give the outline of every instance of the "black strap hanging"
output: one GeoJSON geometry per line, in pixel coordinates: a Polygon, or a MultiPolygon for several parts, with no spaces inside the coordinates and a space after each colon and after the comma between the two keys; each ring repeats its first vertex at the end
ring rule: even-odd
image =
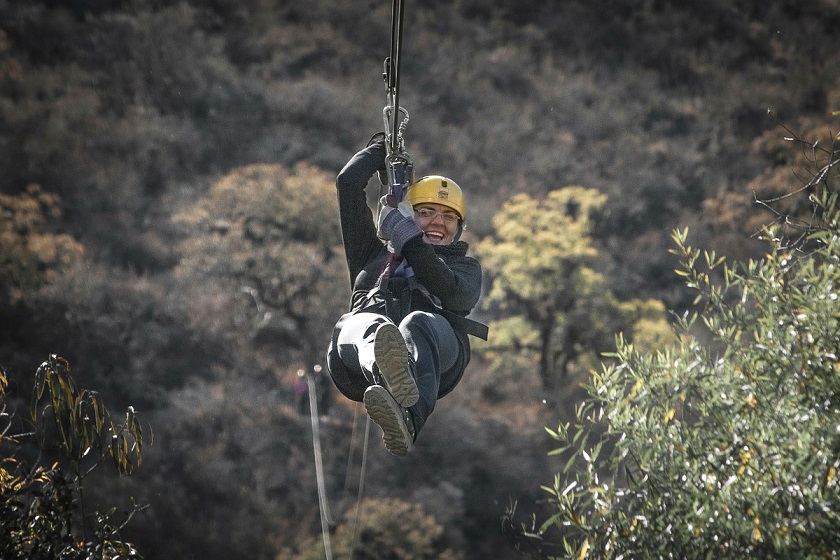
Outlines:
{"type": "Polygon", "coordinates": [[[385,124],[389,154],[398,154],[403,147],[402,131],[408,119],[408,113],[399,104],[400,75],[401,63],[404,0],[393,0],[392,7],[390,53],[384,62],[383,77],[386,83],[387,104],[383,112],[385,124]],[[400,122],[400,114],[406,117],[400,122]]]}
{"type": "Polygon", "coordinates": [[[402,36],[404,17],[404,0],[393,0],[392,10],[390,52],[384,63],[383,77],[386,83],[386,105],[382,112],[385,128],[387,153],[386,166],[389,188],[388,205],[395,207],[402,200],[405,190],[413,180],[411,161],[405,149],[403,133],[409,120],[409,114],[399,103],[400,77],[402,49],[402,36]]]}
{"type": "MultiPolygon", "coordinates": [[[[388,184],[388,192],[385,198],[385,205],[396,208],[403,198],[406,190],[413,181],[413,165],[405,147],[403,134],[409,119],[408,111],[399,106],[399,96],[402,42],[404,0],[392,0],[391,36],[389,56],[385,59],[383,77],[386,84],[386,105],[383,110],[386,139],[386,172],[388,184]]],[[[401,258],[391,253],[377,282],[377,286],[384,286],[401,258]]]]}

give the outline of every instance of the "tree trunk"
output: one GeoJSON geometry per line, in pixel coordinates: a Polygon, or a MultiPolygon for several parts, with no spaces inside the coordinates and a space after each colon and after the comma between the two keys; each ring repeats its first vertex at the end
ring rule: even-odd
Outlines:
{"type": "Polygon", "coordinates": [[[552,374],[551,343],[552,335],[554,328],[554,321],[548,321],[540,327],[540,359],[539,370],[541,382],[543,389],[547,391],[551,389],[552,374]]]}

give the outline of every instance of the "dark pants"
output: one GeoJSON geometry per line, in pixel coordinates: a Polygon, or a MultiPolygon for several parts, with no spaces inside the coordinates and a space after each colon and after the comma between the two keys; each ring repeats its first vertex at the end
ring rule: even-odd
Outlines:
{"type": "MultiPolygon", "coordinates": [[[[450,372],[458,361],[460,349],[457,338],[449,322],[439,314],[418,311],[408,314],[398,326],[405,340],[407,349],[415,364],[416,380],[420,396],[419,400],[411,409],[417,434],[434,408],[443,379],[444,386],[451,385],[446,374],[458,375],[458,371],[450,372]]],[[[382,315],[371,313],[359,313],[345,319],[337,339],[338,355],[350,375],[363,376],[369,386],[374,382],[372,373],[374,360],[373,344],[376,331],[380,325],[391,320],[382,315]]]]}

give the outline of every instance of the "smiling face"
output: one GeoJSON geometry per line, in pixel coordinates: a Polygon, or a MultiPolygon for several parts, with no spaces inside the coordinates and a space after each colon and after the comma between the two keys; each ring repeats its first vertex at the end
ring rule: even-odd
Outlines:
{"type": "Polygon", "coordinates": [[[453,210],[446,206],[434,203],[422,203],[413,207],[415,212],[414,219],[415,221],[423,231],[423,240],[427,243],[434,245],[447,245],[453,242],[459,229],[459,219],[457,214],[453,210]]]}

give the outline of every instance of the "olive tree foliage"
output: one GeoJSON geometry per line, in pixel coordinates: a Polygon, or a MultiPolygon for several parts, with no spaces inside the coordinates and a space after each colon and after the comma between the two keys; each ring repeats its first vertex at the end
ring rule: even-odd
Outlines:
{"type": "Polygon", "coordinates": [[[655,345],[660,335],[670,336],[663,305],[655,300],[620,302],[608,287],[608,280],[595,268],[599,254],[592,238],[593,216],[604,204],[606,197],[593,189],[572,186],[550,192],[543,200],[537,200],[524,193],[512,196],[493,218],[494,235],[481,241],[476,249],[493,282],[483,304],[501,318],[492,323],[488,352],[498,358],[522,359],[523,352],[537,357],[539,374],[544,390],[555,389],[559,382],[567,382],[571,371],[581,372],[595,366],[600,353],[613,349],[614,334],[624,329],[655,345]]]}
{"type": "Polygon", "coordinates": [[[103,462],[109,461],[120,475],[129,475],[141,464],[144,441],[143,429],[132,407],[128,407],[123,421],[119,422],[108,410],[98,392],[79,388],[66,360],[51,354],[36,371],[29,418],[25,419],[15,413],[6,413],[7,405],[5,394],[7,376],[0,370],[0,404],[4,423],[0,428],[0,558],[11,560],[36,560],[141,557],[133,545],[120,539],[119,532],[140,508],[137,504],[124,521],[118,524],[113,511],[86,511],[84,480],[103,462]],[[29,460],[28,448],[37,443],[42,453],[37,460],[29,460]]]}
{"type": "Polygon", "coordinates": [[[176,216],[176,221],[184,226],[188,237],[179,247],[181,259],[175,271],[191,304],[191,318],[196,324],[249,344],[278,351],[275,357],[287,362],[295,358],[312,363],[324,352],[334,322],[344,308],[349,297],[338,223],[333,177],[310,165],[300,164],[291,169],[275,164],[256,164],[234,169],[215,183],[207,194],[192,207],[176,216]]]}
{"type": "MultiPolygon", "coordinates": [[[[375,560],[385,558],[403,558],[415,560],[459,560],[464,557],[461,553],[449,547],[445,538],[444,528],[432,516],[425,513],[419,505],[392,498],[364,500],[356,512],[337,527],[330,537],[330,547],[335,558],[366,560],[375,560]]],[[[294,550],[290,548],[284,548],[274,560],[322,560],[325,556],[325,547],[322,535],[308,538],[294,550]]]]}
{"type": "Polygon", "coordinates": [[[560,545],[562,556],[578,558],[826,558],[840,555],[840,479],[840,356],[840,211],[832,183],[837,180],[838,154],[835,145],[819,151],[828,158],[814,169],[805,187],[812,209],[808,221],[784,220],[764,230],[768,250],[764,259],[732,264],[712,253],[687,246],[685,230],[674,232],[675,253],[682,259],[678,273],[697,294],[698,312],[683,316],[676,327],[680,339],[669,349],[647,353],[620,339],[612,364],[593,374],[586,399],[577,409],[576,420],[548,431],[559,443],[556,453],[569,457],[565,468],[546,489],[553,514],[532,530],[560,545]]]}

